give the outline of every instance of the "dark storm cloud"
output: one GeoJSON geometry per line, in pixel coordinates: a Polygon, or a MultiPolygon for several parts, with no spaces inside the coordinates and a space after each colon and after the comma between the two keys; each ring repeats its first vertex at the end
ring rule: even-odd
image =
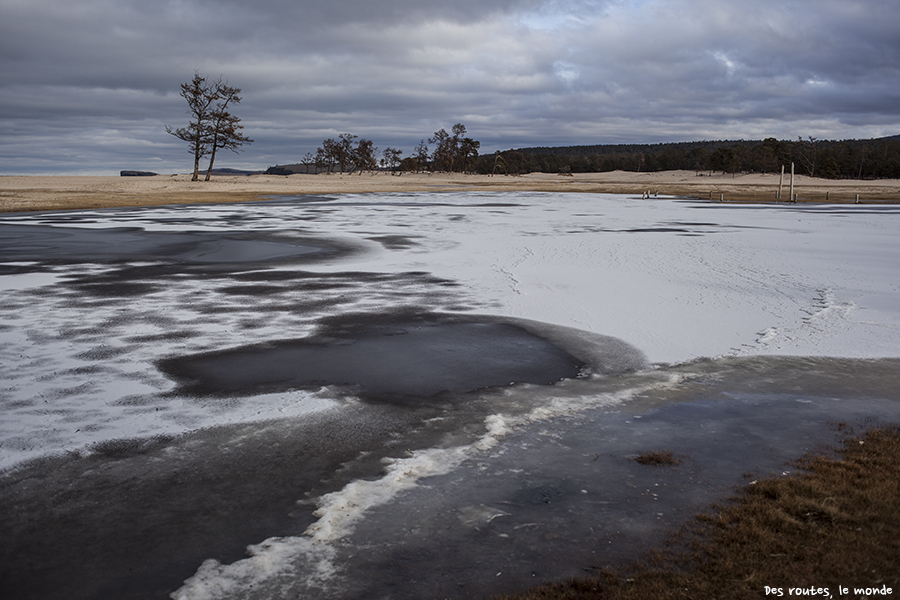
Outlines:
{"type": "Polygon", "coordinates": [[[122,167],[166,171],[185,170],[185,148],[163,130],[163,124],[182,125],[186,115],[177,87],[197,70],[244,88],[244,100],[238,112],[254,142],[241,157],[223,156],[222,165],[257,167],[297,160],[327,137],[346,131],[407,150],[439,128],[463,121],[487,151],[515,146],[812,135],[825,138],[892,136],[900,127],[900,5],[894,0],[796,0],[792,2],[727,0],[450,0],[435,5],[418,0],[352,1],[332,3],[279,0],[231,1],[177,0],[151,3],[134,0],[0,0],[0,172],[114,172],[122,167]]]}

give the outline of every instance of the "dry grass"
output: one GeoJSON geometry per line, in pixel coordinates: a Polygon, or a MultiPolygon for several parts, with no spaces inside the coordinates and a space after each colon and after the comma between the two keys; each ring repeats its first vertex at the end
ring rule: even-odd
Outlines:
{"type": "MultiPolygon", "coordinates": [[[[443,191],[524,191],[614,193],[641,196],[645,193],[691,197],[716,203],[722,196],[726,202],[773,202],[780,183],[780,175],[760,174],[699,176],[693,171],[638,173],[616,171],[607,173],[579,173],[567,178],[541,172],[520,176],[497,176],[437,173],[408,173],[398,177],[384,173],[274,176],[214,176],[210,182],[191,182],[188,175],[145,177],[77,176],[0,176],[0,212],[37,211],[196,203],[218,203],[257,200],[280,194],[334,194],[341,193],[443,191]]],[[[798,175],[796,190],[802,202],[854,202],[857,193],[863,203],[900,201],[900,180],[853,181],[814,179],[798,175]]],[[[782,192],[786,198],[790,190],[785,186],[782,192]]]]}
{"type": "Polygon", "coordinates": [[[665,599],[694,600],[720,598],[734,599],[776,597],[798,596],[857,598],[854,588],[876,588],[890,596],[900,596],[900,426],[874,428],[858,436],[844,425],[848,437],[833,457],[826,454],[810,455],[798,461],[799,474],[751,482],[740,495],[702,515],[672,538],[667,546],[630,565],[600,570],[594,577],[542,587],[519,596],[504,596],[508,600],[665,599]]]}
{"type": "Polygon", "coordinates": [[[677,458],[671,450],[664,450],[666,451],[661,451],[642,453],[634,458],[635,462],[643,465],[652,466],[676,466],[682,463],[681,459],[677,458]]]}

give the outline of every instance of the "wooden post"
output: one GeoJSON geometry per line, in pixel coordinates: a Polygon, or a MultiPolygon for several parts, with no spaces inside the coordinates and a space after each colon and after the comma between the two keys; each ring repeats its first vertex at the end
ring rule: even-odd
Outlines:
{"type": "Polygon", "coordinates": [[[790,191],[790,201],[795,203],[796,199],[794,193],[794,164],[792,161],[791,166],[790,191]]]}
{"type": "Polygon", "coordinates": [[[784,165],[782,165],[781,170],[781,174],[779,186],[778,191],[776,197],[779,201],[782,197],[782,191],[784,175],[784,169],[785,171],[784,165]]]}

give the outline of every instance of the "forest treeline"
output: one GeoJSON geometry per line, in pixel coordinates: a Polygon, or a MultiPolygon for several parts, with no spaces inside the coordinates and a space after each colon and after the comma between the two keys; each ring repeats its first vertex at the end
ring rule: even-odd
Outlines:
{"type": "Polygon", "coordinates": [[[900,178],[900,135],[880,139],[829,141],[811,137],[794,141],[782,141],[771,137],[761,141],[712,141],[643,145],[613,145],[540,148],[524,148],[503,153],[506,165],[522,172],[603,172],[616,170],[641,171],[689,170],[734,173],[778,173],[784,165],[788,171],[792,162],[797,173],[823,178],[842,179],[900,178]]]}
{"type": "Polygon", "coordinates": [[[433,171],[517,175],[538,172],[566,174],[615,171],[650,172],[672,170],[692,170],[699,172],[752,173],[778,173],[783,166],[788,172],[793,162],[796,173],[831,179],[900,178],[900,136],[863,140],[829,141],[810,137],[789,142],[770,138],[760,141],[709,141],[656,144],[633,144],[520,148],[479,155],[480,142],[468,137],[466,127],[458,122],[448,134],[443,128],[426,141],[422,140],[411,155],[404,157],[401,150],[388,147],[379,154],[372,141],[349,134],[326,140],[316,153],[308,153],[300,163],[269,168],[267,173],[286,175],[294,173],[351,172],[380,169],[395,173],[433,171]]]}

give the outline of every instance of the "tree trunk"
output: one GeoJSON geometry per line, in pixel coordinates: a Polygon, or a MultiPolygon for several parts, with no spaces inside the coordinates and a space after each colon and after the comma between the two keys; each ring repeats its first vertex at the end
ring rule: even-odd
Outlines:
{"type": "Polygon", "coordinates": [[[201,157],[200,144],[199,139],[197,143],[197,148],[195,151],[194,169],[191,181],[199,181],[199,162],[201,157]]]}
{"type": "Polygon", "coordinates": [[[211,153],[210,160],[205,179],[205,181],[210,181],[211,175],[211,171],[212,171],[217,149],[216,140],[214,140],[211,153]]]}
{"type": "Polygon", "coordinates": [[[790,191],[790,202],[795,202],[794,193],[794,164],[792,161],[791,166],[790,191]]]}

